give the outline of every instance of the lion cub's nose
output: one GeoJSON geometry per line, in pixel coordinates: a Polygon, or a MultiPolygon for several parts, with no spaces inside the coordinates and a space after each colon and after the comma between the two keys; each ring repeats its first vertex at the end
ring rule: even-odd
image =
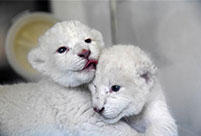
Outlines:
{"type": "Polygon", "coordinates": [[[104,107],[100,109],[99,109],[95,107],[94,108],[93,107],[94,111],[100,114],[104,111],[104,107]]]}
{"type": "Polygon", "coordinates": [[[78,52],[78,56],[82,58],[88,59],[88,58],[91,53],[91,51],[89,50],[83,49],[79,54],[78,52]]]}

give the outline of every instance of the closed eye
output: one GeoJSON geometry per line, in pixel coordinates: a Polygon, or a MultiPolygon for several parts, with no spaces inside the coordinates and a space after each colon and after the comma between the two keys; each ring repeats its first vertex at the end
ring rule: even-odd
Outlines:
{"type": "Polygon", "coordinates": [[[95,93],[97,90],[97,86],[95,84],[91,83],[89,86],[89,88],[91,91],[91,92],[95,93]]]}
{"type": "Polygon", "coordinates": [[[96,89],[98,87],[94,84],[93,84],[96,89]]]}

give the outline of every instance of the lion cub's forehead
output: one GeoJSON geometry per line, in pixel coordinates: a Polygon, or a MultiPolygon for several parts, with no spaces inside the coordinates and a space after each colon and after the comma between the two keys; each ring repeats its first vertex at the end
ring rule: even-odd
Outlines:
{"type": "Polygon", "coordinates": [[[108,70],[117,69],[128,70],[130,69],[135,70],[136,66],[144,62],[149,63],[151,63],[151,61],[147,55],[138,47],[131,45],[119,45],[115,46],[102,50],[99,61],[99,63],[98,67],[103,67],[102,69],[107,71],[108,70]]]}
{"type": "Polygon", "coordinates": [[[48,46],[52,44],[56,44],[71,43],[81,40],[85,39],[83,38],[88,38],[90,35],[91,37],[90,33],[91,29],[87,26],[83,24],[78,21],[63,21],[65,22],[60,22],[56,24],[43,35],[39,40],[39,44],[42,44],[42,46],[48,46]]]}
{"type": "MultiPolygon", "coordinates": [[[[115,46],[102,50],[99,60],[99,63],[97,67],[97,74],[96,78],[112,79],[117,80],[121,80],[122,78],[125,80],[129,80],[127,81],[134,79],[134,77],[138,72],[139,65],[144,62],[151,62],[151,61],[143,51],[139,48],[135,46],[131,45],[127,46],[119,45],[117,46],[115,46]]],[[[102,80],[104,79],[99,79],[102,80]]]]}
{"type": "Polygon", "coordinates": [[[91,29],[87,26],[77,21],[73,21],[69,22],[63,22],[61,25],[63,28],[64,35],[65,34],[71,38],[76,37],[84,38],[82,37],[88,38],[85,36],[89,36],[91,29]]]}

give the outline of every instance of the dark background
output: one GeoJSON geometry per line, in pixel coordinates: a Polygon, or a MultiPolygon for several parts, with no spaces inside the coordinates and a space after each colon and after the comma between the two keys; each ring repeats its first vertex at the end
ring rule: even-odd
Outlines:
{"type": "MultiPolygon", "coordinates": [[[[5,28],[3,29],[6,31],[2,32],[4,36],[4,40],[5,40],[5,35],[7,34],[7,30],[8,30],[12,23],[12,19],[17,15],[25,11],[36,11],[51,12],[50,7],[50,2],[47,0],[31,0],[25,1],[20,0],[14,1],[10,1],[0,0],[0,20],[1,28],[5,28]]],[[[7,64],[0,67],[0,84],[11,84],[17,82],[26,82],[26,80],[24,79],[13,70],[9,65],[10,64],[7,64]]],[[[1,45],[0,43],[0,46],[4,46],[5,45],[1,45]]],[[[7,63],[9,62],[4,62],[7,63]]],[[[0,31],[1,33],[1,29],[0,31]]],[[[3,39],[2,37],[1,39],[3,39]]],[[[4,41],[2,42],[4,43],[4,41]]]]}

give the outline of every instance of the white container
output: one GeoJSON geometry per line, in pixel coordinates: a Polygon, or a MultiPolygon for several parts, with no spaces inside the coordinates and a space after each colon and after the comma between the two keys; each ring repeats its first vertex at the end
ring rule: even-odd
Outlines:
{"type": "Polygon", "coordinates": [[[37,71],[32,68],[28,61],[27,56],[28,52],[34,47],[38,45],[38,39],[40,36],[57,22],[60,20],[56,18],[52,15],[47,13],[40,12],[32,13],[26,12],[19,16],[15,19],[13,24],[9,30],[6,39],[5,47],[6,51],[6,55],[9,63],[16,72],[27,80],[30,81],[36,81],[40,79],[40,75],[37,71]]]}

